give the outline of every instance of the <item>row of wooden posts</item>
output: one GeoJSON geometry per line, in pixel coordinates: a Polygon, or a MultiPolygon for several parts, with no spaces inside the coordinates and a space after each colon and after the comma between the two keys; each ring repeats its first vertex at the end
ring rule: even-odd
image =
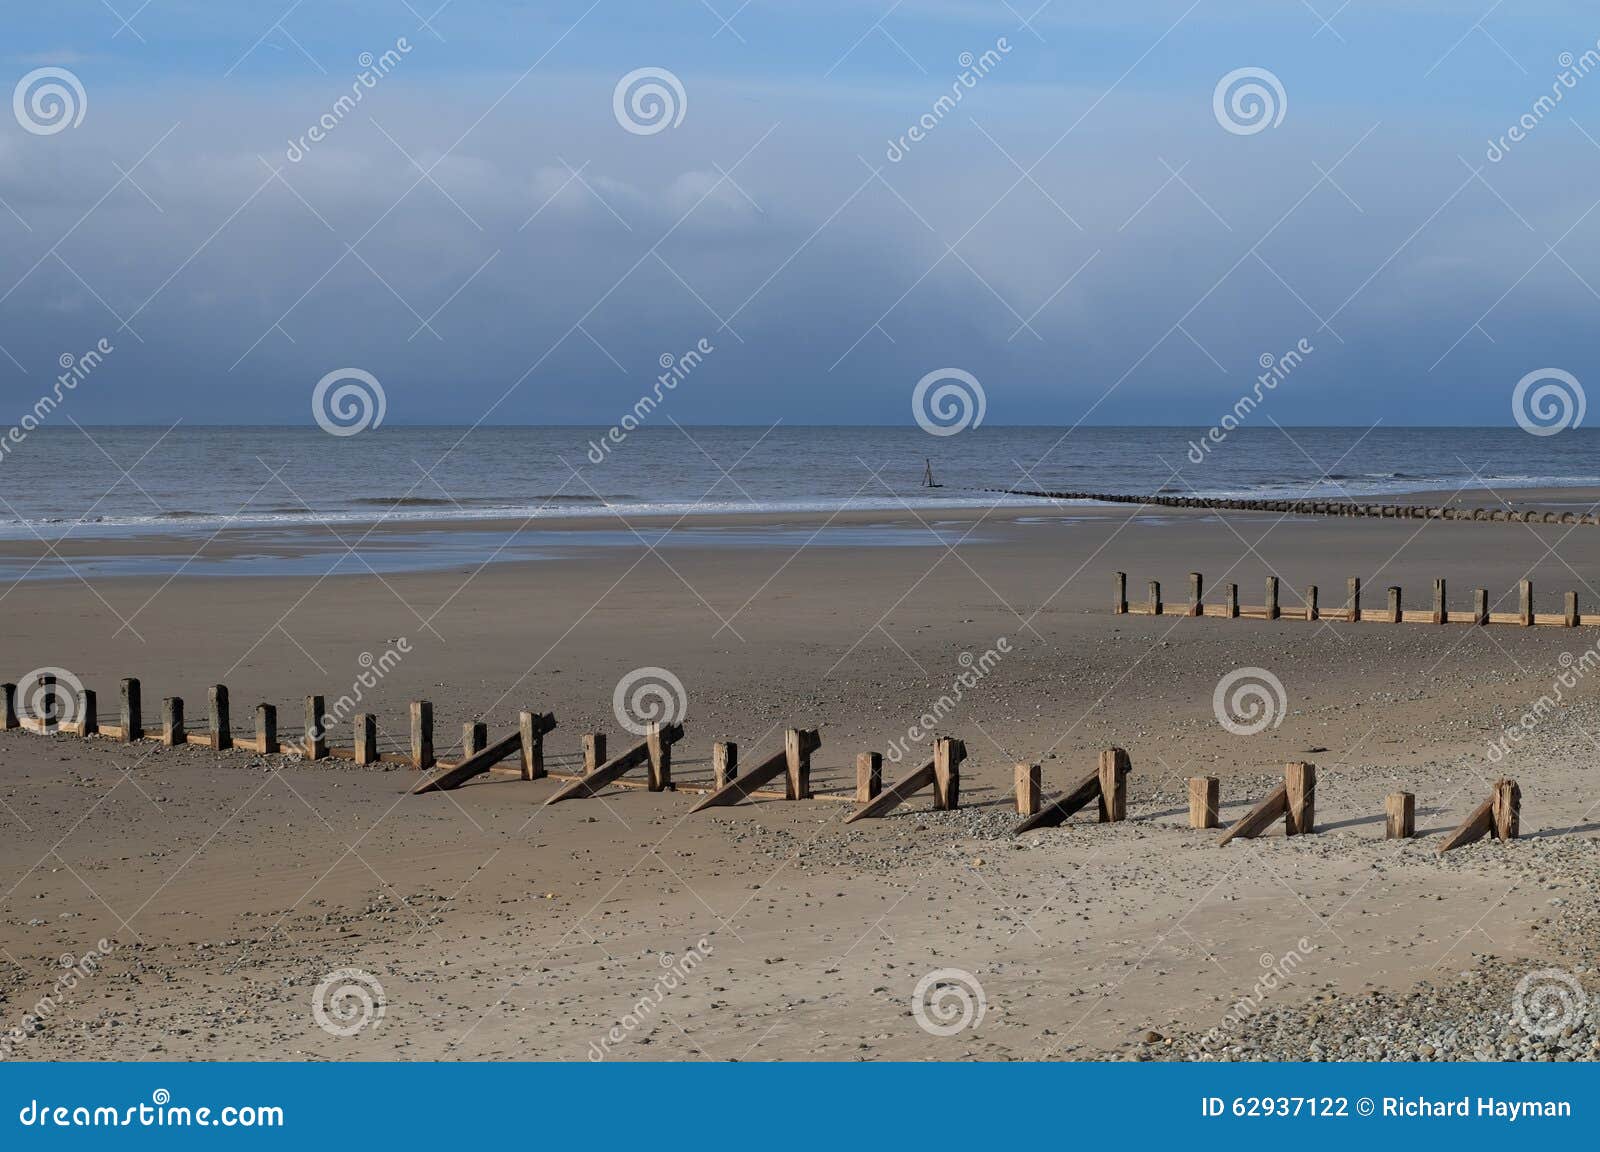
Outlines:
{"type": "MultiPolygon", "coordinates": [[[[304,737],[298,743],[278,740],[274,705],[258,704],[255,739],[235,737],[230,729],[228,688],[217,684],[209,690],[210,728],[202,733],[186,731],[181,697],[163,700],[161,735],[148,734],[142,726],[140,682],[132,677],[121,682],[120,724],[99,725],[94,691],[78,692],[74,720],[58,722],[54,679],[40,678],[41,717],[18,715],[15,684],[3,684],[3,728],[101,737],[126,742],[156,740],[165,745],[195,744],[218,751],[237,748],[259,753],[296,753],[313,760],[341,758],[361,764],[404,763],[417,770],[437,770],[410,789],[414,795],[454,789],[517,755],[519,776],[525,780],[551,779],[564,784],[546,803],[593,797],[609,786],[700,794],[691,813],[755,798],[844,801],[859,805],[845,822],[882,817],[924,789],[931,789],[936,810],[955,810],[960,804],[960,767],[968,755],[962,740],[936,737],[931,758],[885,788],[881,752],[859,753],[854,794],[814,793],[810,785],[810,761],[823,743],[817,729],[787,729],[781,747],[741,772],[737,742],[714,743],[712,786],[679,788],[672,781],[672,749],[686,735],[681,723],[650,723],[643,739],[609,759],[605,733],[582,734],[583,774],[548,772],[543,738],[558,727],[554,713],[520,711],[518,728],[490,743],[484,721],[463,724],[463,757],[453,764],[434,760],[432,704],[422,700],[410,702],[410,753],[386,754],[377,749],[375,716],[367,712],[354,717],[354,743],[349,749],[328,744],[324,697],[306,697],[304,737]],[[641,766],[648,771],[645,783],[621,779],[641,766]],[[782,791],[768,787],[782,776],[782,791]]],[[[1095,769],[1046,802],[1039,763],[1015,765],[1015,806],[1022,818],[1013,834],[1056,826],[1092,803],[1102,824],[1126,820],[1130,757],[1124,748],[1103,749],[1095,769]]],[[[1315,832],[1316,768],[1312,763],[1287,764],[1283,781],[1225,832],[1218,844],[1257,836],[1282,816],[1288,836],[1315,832]]],[[[1502,841],[1517,837],[1521,792],[1514,780],[1501,779],[1491,793],[1441,845],[1440,853],[1495,832],[1502,841]]],[[[1189,825],[1200,830],[1219,824],[1220,782],[1215,776],[1188,780],[1189,825]]],[[[1407,839],[1414,834],[1414,795],[1403,792],[1386,797],[1386,837],[1407,839]]]]}
{"type": "Polygon", "coordinates": [[[1053,492],[1015,489],[985,488],[981,491],[1056,500],[1080,500],[1205,510],[1237,510],[1351,517],[1581,525],[1600,525],[1600,514],[1509,509],[1505,507],[1471,507],[1388,504],[1363,504],[1352,501],[1303,500],[1231,499],[1158,495],[1135,495],[1074,491],[1053,492]]]}
{"type": "Polygon", "coordinates": [[[1200,616],[1272,620],[1283,619],[1362,621],[1390,623],[1463,623],[1477,625],[1499,624],[1567,627],[1600,626],[1600,613],[1580,614],[1576,591],[1566,591],[1561,613],[1535,612],[1532,580],[1519,580],[1517,612],[1490,612],[1487,589],[1474,589],[1472,610],[1448,609],[1445,580],[1434,579],[1432,606],[1424,610],[1403,610],[1401,587],[1389,585],[1384,608],[1363,608],[1361,578],[1348,577],[1345,605],[1333,608],[1321,606],[1318,585],[1307,585],[1301,605],[1285,608],[1280,603],[1280,582],[1277,576],[1266,577],[1264,605],[1240,607],[1237,583],[1225,584],[1222,604],[1206,604],[1203,599],[1204,581],[1200,572],[1188,573],[1189,590],[1185,601],[1174,605],[1164,601],[1160,581],[1148,581],[1147,599],[1143,604],[1127,600],[1127,574],[1116,571],[1113,614],[1200,616]]]}

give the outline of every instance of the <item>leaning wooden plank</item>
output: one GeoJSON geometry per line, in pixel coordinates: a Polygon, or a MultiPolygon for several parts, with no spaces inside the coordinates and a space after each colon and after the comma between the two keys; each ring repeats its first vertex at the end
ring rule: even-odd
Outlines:
{"type": "Polygon", "coordinates": [[[850,823],[860,819],[881,817],[920,790],[933,784],[935,780],[935,763],[931,760],[924,765],[896,782],[849,816],[845,822],[850,823]]]}
{"type": "Polygon", "coordinates": [[[1476,807],[1472,811],[1462,823],[1446,837],[1438,849],[1439,854],[1476,841],[1493,831],[1495,824],[1495,796],[1491,795],[1476,807]]]}
{"type": "Polygon", "coordinates": [[[1288,814],[1288,792],[1286,783],[1280,781],[1258,805],[1229,828],[1218,842],[1219,846],[1224,846],[1237,837],[1252,838],[1257,836],[1278,819],[1288,814]]]}
{"type": "MultiPolygon", "coordinates": [[[[650,760],[650,741],[646,738],[607,762],[599,765],[581,780],[573,782],[550,798],[546,803],[556,803],[566,800],[593,796],[610,783],[634,768],[650,760]]],[[[670,724],[662,727],[660,731],[661,740],[668,746],[683,738],[682,724],[670,724]]]]}
{"type": "Polygon", "coordinates": [[[493,765],[519,751],[521,744],[521,733],[519,729],[490,744],[482,750],[466,758],[442,774],[421,782],[411,790],[413,795],[456,788],[469,779],[488,771],[493,765]]]}
{"type": "Polygon", "coordinates": [[[1042,808],[1039,812],[1018,824],[1012,833],[1016,835],[1039,828],[1056,826],[1090,803],[1095,801],[1101,796],[1101,776],[1098,768],[1061,797],[1042,808]]]}
{"type": "Polygon", "coordinates": [[[780,750],[753,767],[745,769],[726,784],[712,792],[692,808],[691,813],[718,806],[731,806],[751,797],[765,784],[787,773],[788,761],[786,750],[780,750]]]}

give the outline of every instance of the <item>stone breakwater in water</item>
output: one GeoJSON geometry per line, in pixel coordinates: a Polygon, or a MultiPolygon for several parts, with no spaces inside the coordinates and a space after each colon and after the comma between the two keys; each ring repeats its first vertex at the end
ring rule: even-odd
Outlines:
{"type": "Polygon", "coordinates": [[[1292,514],[1363,517],[1486,521],[1515,523],[1600,524],[1600,515],[1592,513],[1520,511],[1503,508],[1469,508],[1392,504],[1367,504],[1350,501],[1226,499],[1153,495],[1131,495],[1074,491],[1044,491],[986,488],[980,491],[1056,500],[1083,500],[1180,508],[1260,511],[1292,514]]]}

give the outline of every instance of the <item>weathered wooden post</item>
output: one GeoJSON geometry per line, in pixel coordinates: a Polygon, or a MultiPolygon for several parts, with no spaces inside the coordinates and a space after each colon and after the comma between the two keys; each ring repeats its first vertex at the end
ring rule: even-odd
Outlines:
{"type": "Polygon", "coordinates": [[[1579,626],[1579,616],[1577,591],[1569,591],[1565,593],[1564,612],[1564,623],[1566,627],[1575,628],[1579,626]]]}
{"type": "Polygon", "coordinates": [[[162,732],[161,743],[169,747],[184,745],[187,739],[185,730],[184,707],[182,697],[169,697],[163,699],[162,732]]]}
{"type": "Polygon", "coordinates": [[[1126,751],[1118,746],[1102,750],[1099,755],[1098,770],[1099,793],[1098,802],[1099,819],[1101,823],[1123,821],[1126,815],[1126,777],[1131,768],[1131,761],[1126,751]]]}
{"type": "Polygon", "coordinates": [[[469,721],[462,724],[462,735],[463,759],[482,751],[487,745],[487,724],[483,721],[469,721]]]}
{"type": "Polygon", "coordinates": [[[16,709],[16,686],[13,682],[0,685],[0,697],[4,697],[0,707],[4,711],[0,716],[0,729],[9,730],[16,729],[19,725],[16,709]]]}
{"type": "Polygon", "coordinates": [[[411,759],[413,769],[424,770],[435,766],[433,706],[428,700],[412,700],[409,706],[411,759]]]}
{"type": "Polygon", "coordinates": [[[1318,600],[1318,586],[1313,584],[1308,586],[1305,599],[1305,620],[1314,622],[1320,618],[1318,600]]]}
{"type": "Polygon", "coordinates": [[[228,689],[224,684],[212,685],[209,691],[210,731],[210,747],[214,750],[223,750],[231,748],[232,744],[228,689]]]}
{"type": "Polygon", "coordinates": [[[1359,577],[1350,577],[1347,581],[1347,621],[1354,622],[1361,620],[1361,581],[1359,577]]]}
{"type": "Polygon", "coordinates": [[[1474,590],[1474,624],[1481,626],[1489,624],[1488,594],[1486,589],[1479,588],[1474,590]]]}
{"type": "Polygon", "coordinates": [[[1266,581],[1265,597],[1266,596],[1265,612],[1267,620],[1276,620],[1280,618],[1279,599],[1279,578],[1275,576],[1267,576],[1266,581]]]}
{"type": "Polygon", "coordinates": [[[275,704],[261,703],[257,705],[255,722],[257,751],[261,754],[273,754],[279,751],[277,731],[277,714],[275,704]]]}
{"type": "Polygon", "coordinates": [[[588,733],[582,735],[581,740],[583,752],[584,775],[592,774],[606,759],[607,740],[604,733],[588,733]]]}
{"type": "Polygon", "coordinates": [[[90,689],[85,689],[81,692],[79,706],[78,733],[82,738],[98,733],[97,697],[95,691],[90,689]]]}
{"type": "Polygon", "coordinates": [[[1406,839],[1414,836],[1414,794],[1407,792],[1397,792],[1387,796],[1385,801],[1386,823],[1385,839],[1406,839]]]}
{"type": "Polygon", "coordinates": [[[1286,765],[1285,776],[1287,808],[1286,815],[1286,835],[1309,834],[1315,831],[1315,764],[1303,762],[1294,762],[1286,765]]]}
{"type": "Polygon", "coordinates": [[[1127,588],[1127,577],[1125,572],[1115,572],[1115,579],[1114,614],[1124,614],[1128,613],[1127,588]]]}
{"type": "Polygon", "coordinates": [[[877,752],[865,752],[858,754],[856,761],[856,791],[855,798],[858,803],[865,803],[877,797],[882,792],[882,754],[877,752]]]}
{"type": "Polygon", "coordinates": [[[543,714],[530,711],[520,711],[519,716],[521,779],[531,781],[544,778],[548,775],[544,759],[544,739],[545,731],[543,714]]]}
{"type": "Polygon", "coordinates": [[[1217,827],[1219,822],[1220,780],[1216,777],[1196,777],[1188,779],[1189,827],[1195,829],[1208,829],[1217,827]]]}
{"type": "Polygon", "coordinates": [[[144,735],[142,724],[140,681],[136,678],[124,678],[121,682],[121,701],[120,714],[122,742],[131,743],[142,739],[144,735]]]}
{"type": "Polygon", "coordinates": [[[815,745],[816,739],[814,732],[809,734],[799,729],[791,728],[786,730],[784,742],[786,769],[785,798],[792,800],[810,799],[813,795],[810,784],[810,757],[815,745]]]}
{"type": "Polygon", "coordinates": [[[1534,622],[1533,597],[1531,580],[1526,579],[1519,581],[1519,610],[1520,622],[1522,626],[1532,626],[1534,622]]]}
{"type": "Polygon", "coordinates": [[[1401,586],[1391,586],[1387,589],[1388,597],[1388,614],[1389,622],[1396,623],[1402,622],[1401,591],[1401,586]]]}
{"type": "Polygon", "coordinates": [[[1230,583],[1226,585],[1225,606],[1226,618],[1235,619],[1239,618],[1239,610],[1238,587],[1236,583],[1230,583]]]}
{"type": "Polygon", "coordinates": [[[1436,578],[1433,585],[1433,607],[1431,619],[1432,624],[1444,624],[1447,620],[1446,595],[1446,583],[1444,578],[1436,578]]]}
{"type": "Polygon", "coordinates": [[[1503,778],[1495,782],[1493,793],[1493,826],[1496,837],[1502,841],[1518,838],[1519,833],[1520,815],[1520,788],[1514,779],[1503,778]]]}
{"type": "Polygon", "coordinates": [[[53,734],[57,729],[59,721],[59,709],[56,688],[56,678],[54,674],[47,673],[39,676],[38,681],[40,689],[40,730],[45,733],[53,734]]]}
{"type": "Polygon", "coordinates": [[[646,736],[648,747],[648,790],[652,792],[660,792],[668,789],[671,785],[671,740],[663,738],[660,722],[653,721],[648,724],[646,736]]]}
{"type": "Polygon", "coordinates": [[[713,757],[714,789],[721,789],[737,778],[738,772],[738,744],[732,740],[713,743],[713,757]]]}
{"type": "Polygon", "coordinates": [[[328,755],[325,729],[325,704],[324,697],[320,695],[306,696],[305,707],[305,733],[304,754],[313,761],[326,759],[328,755]]]}
{"type": "Polygon", "coordinates": [[[1148,582],[1148,594],[1149,612],[1153,615],[1162,615],[1162,605],[1160,583],[1153,580],[1148,582]]]}
{"type": "Polygon", "coordinates": [[[355,761],[358,765],[367,766],[377,762],[378,758],[376,718],[372,713],[358,713],[354,719],[354,751],[355,761]]]}
{"type": "Polygon", "coordinates": [[[1203,612],[1203,577],[1201,573],[1191,571],[1188,575],[1190,587],[1190,601],[1187,614],[1192,617],[1201,616],[1203,612]]]}
{"type": "Polygon", "coordinates": [[[959,807],[959,768],[967,754],[964,743],[959,739],[940,737],[935,740],[934,755],[934,800],[936,810],[953,810],[959,807]]]}
{"type": "Polygon", "coordinates": [[[1017,763],[1014,768],[1016,812],[1020,815],[1031,816],[1039,812],[1042,801],[1042,766],[1038,764],[1017,763]]]}

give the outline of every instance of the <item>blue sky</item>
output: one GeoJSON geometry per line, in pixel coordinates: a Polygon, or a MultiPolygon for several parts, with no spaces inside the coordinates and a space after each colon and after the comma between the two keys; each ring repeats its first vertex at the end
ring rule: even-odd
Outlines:
{"type": "Polygon", "coordinates": [[[1305,341],[1313,348],[1271,397],[1281,423],[1509,423],[1516,380],[1541,367],[1597,376],[1591,333],[1600,295],[1600,76],[1582,76],[1496,161],[1485,154],[1600,36],[1600,21],[1578,4],[1161,2],[1129,6],[905,0],[513,3],[423,0],[233,3],[96,1],[6,8],[0,62],[7,91],[40,67],[69,70],[86,94],[82,122],[45,135],[0,114],[0,398],[21,412],[52,387],[60,360],[107,340],[114,350],[72,394],[73,417],[85,422],[305,423],[312,386],[331,370],[359,366],[383,381],[390,423],[612,423],[654,384],[661,360],[707,341],[715,349],[672,396],[682,422],[906,423],[913,385],[931,370],[958,366],[983,382],[989,423],[1216,423],[1273,357],[1305,341]],[[618,80],[643,67],[668,70],[684,91],[682,122],[649,135],[626,131],[612,108],[618,80]],[[1249,135],[1227,131],[1212,106],[1218,80],[1241,67],[1270,71],[1284,92],[1282,121],[1249,135]],[[998,48],[1008,49],[898,160],[890,148],[959,81],[962,54],[998,48]],[[361,54],[382,52],[409,47],[321,141],[294,147],[357,81],[361,54]]]}

